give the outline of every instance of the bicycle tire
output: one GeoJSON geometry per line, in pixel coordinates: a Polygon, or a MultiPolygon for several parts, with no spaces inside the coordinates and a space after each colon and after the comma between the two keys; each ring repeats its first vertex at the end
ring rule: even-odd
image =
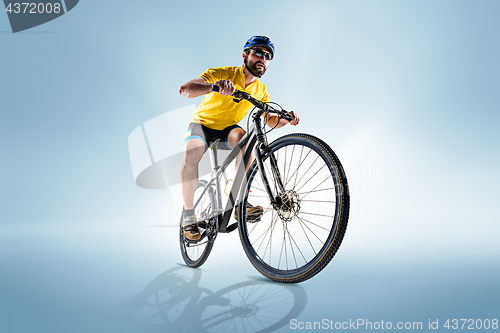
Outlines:
{"type": "MultiPolygon", "coordinates": [[[[181,216],[180,229],[180,243],[181,253],[184,261],[188,266],[193,268],[200,267],[207,259],[211,251],[215,237],[207,236],[207,239],[202,240],[198,243],[189,242],[184,236],[182,225],[182,218],[181,216]]],[[[195,214],[199,221],[205,220],[208,224],[209,223],[208,219],[212,216],[212,212],[216,209],[216,202],[215,193],[212,187],[210,185],[204,194],[204,198],[201,199],[199,204],[195,209],[195,214]]],[[[208,182],[204,180],[200,180],[194,196],[194,202],[198,201],[197,200],[196,194],[199,190],[201,192],[208,186],[208,182]]],[[[203,233],[203,229],[200,226],[200,233],[203,233]]]]}
{"type": "Polygon", "coordinates": [[[242,217],[238,222],[239,235],[247,257],[256,269],[270,280],[286,283],[293,283],[305,281],[316,275],[327,266],[336,253],[342,242],[348,222],[350,198],[347,180],[342,166],[338,158],[331,148],[319,138],[306,134],[290,134],[276,140],[263,151],[262,161],[272,191],[280,204],[272,204],[264,188],[256,160],[250,166],[244,187],[240,194],[240,202],[238,216],[242,217]],[[248,200],[253,205],[261,205],[264,210],[262,217],[256,222],[246,216],[245,209],[248,200]],[[277,162],[278,177],[273,171],[271,155],[277,162]],[[277,178],[284,179],[284,190],[279,189],[277,178]]]}

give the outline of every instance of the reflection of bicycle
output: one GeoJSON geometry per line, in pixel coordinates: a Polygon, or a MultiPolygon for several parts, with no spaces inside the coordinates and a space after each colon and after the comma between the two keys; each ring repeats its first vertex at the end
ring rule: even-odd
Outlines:
{"type": "Polygon", "coordinates": [[[299,315],[305,307],[307,300],[306,292],[298,286],[286,286],[274,284],[264,281],[248,281],[232,285],[216,292],[198,286],[201,278],[201,271],[182,267],[176,267],[165,272],[150,282],[143,292],[122,303],[122,309],[134,317],[135,324],[144,328],[158,325],[168,327],[169,331],[190,332],[272,332],[279,328],[284,326],[299,315]]]}
{"type": "Polygon", "coordinates": [[[218,164],[216,143],[211,146],[213,172],[210,182],[201,180],[195,193],[195,211],[200,225],[201,240],[191,241],[184,237],[181,224],[180,240],[183,259],[189,267],[199,267],[206,261],[218,232],[230,232],[238,228],[241,241],[247,256],[256,269],[269,279],[280,282],[299,282],[309,279],[321,271],[332,259],[342,242],[348,221],[350,199],[346,176],[339,160],[330,147],[320,139],[307,134],[292,134],[284,136],[268,145],[266,133],[262,126],[262,117],[272,112],[290,121],[292,116],[280,107],[258,101],[247,93],[237,90],[233,95],[235,102],[252,103],[255,107],[252,117],[253,125],[222,164],[218,164]],[[225,209],[222,209],[220,178],[234,158],[243,150],[243,159],[235,178],[225,209]],[[258,218],[246,215],[246,206],[249,201],[264,208],[263,215],[258,218]],[[238,202],[238,222],[228,226],[232,211],[238,202]],[[254,160],[246,171],[252,152],[254,160]]]}

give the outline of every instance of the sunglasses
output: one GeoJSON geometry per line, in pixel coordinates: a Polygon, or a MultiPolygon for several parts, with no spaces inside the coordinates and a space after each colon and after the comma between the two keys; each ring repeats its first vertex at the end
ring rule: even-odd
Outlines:
{"type": "Polygon", "coordinates": [[[252,52],[258,57],[263,57],[268,61],[272,59],[272,54],[268,52],[264,51],[260,49],[252,49],[252,52]]]}

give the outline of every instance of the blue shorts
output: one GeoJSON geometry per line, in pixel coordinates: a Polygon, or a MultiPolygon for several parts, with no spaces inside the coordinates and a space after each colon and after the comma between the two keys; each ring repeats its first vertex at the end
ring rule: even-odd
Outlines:
{"type": "Polygon", "coordinates": [[[231,149],[228,144],[227,140],[229,135],[231,131],[237,128],[242,128],[238,125],[234,125],[227,127],[222,130],[217,130],[211,129],[201,124],[192,122],[188,125],[188,129],[184,137],[184,143],[191,139],[201,139],[205,144],[205,152],[210,145],[218,139],[220,140],[218,144],[218,149],[229,150],[231,149]]]}

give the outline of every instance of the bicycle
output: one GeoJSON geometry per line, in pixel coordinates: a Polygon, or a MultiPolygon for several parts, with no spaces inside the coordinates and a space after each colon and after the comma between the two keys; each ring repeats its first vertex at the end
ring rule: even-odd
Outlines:
{"type": "Polygon", "coordinates": [[[234,101],[238,103],[244,100],[250,102],[254,107],[250,114],[253,124],[227,158],[219,166],[217,155],[217,141],[210,146],[213,171],[210,181],[200,180],[195,195],[194,206],[200,229],[201,237],[197,242],[184,238],[181,217],[180,230],[181,252],[185,263],[191,267],[199,267],[207,260],[218,233],[227,233],[238,229],[241,242],[248,259],[259,272],[270,280],[287,283],[303,282],[318,274],[331,260],[341,245],[347,226],[350,200],[347,179],[338,157],[324,141],[311,135],[299,133],[286,135],[268,144],[266,131],[262,127],[262,117],[274,113],[291,122],[292,116],[277,104],[261,102],[245,92],[236,90],[233,95],[234,101]],[[241,151],[243,155],[224,210],[223,210],[220,179],[229,165],[241,151]],[[253,205],[261,205],[265,210],[259,218],[246,215],[246,205],[250,199],[253,205]],[[228,225],[234,206],[238,206],[236,223],[228,225]],[[248,166],[253,152],[253,162],[248,166]]]}

